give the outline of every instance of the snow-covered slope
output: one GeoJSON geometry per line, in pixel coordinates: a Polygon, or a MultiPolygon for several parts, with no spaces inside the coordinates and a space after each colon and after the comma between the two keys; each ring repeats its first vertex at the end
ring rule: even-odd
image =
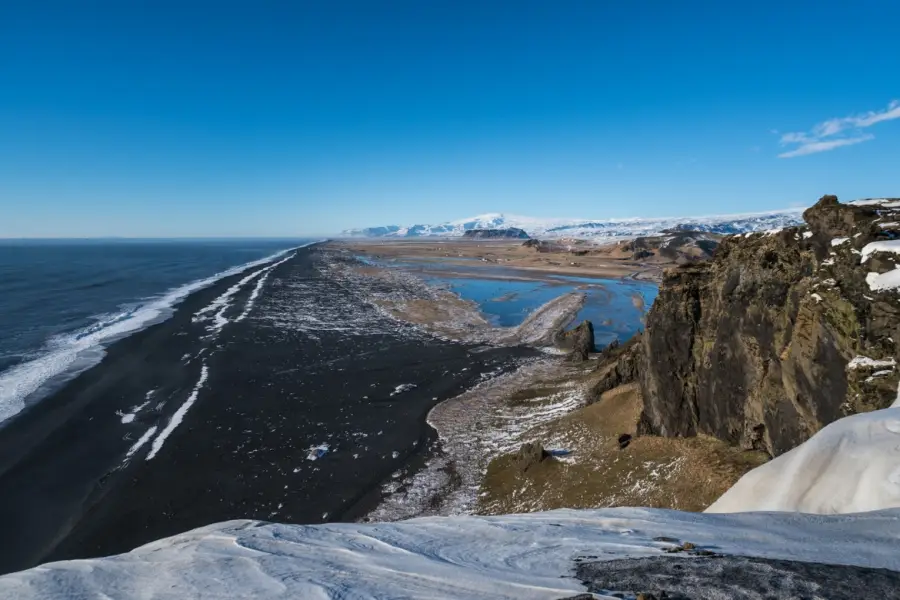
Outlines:
{"type": "Polygon", "coordinates": [[[822,514],[861,512],[900,506],[900,400],[892,408],[849,416],[829,424],[800,446],[749,472],[706,511],[715,513],[753,511],[793,511],[822,514]]]}
{"type": "Polygon", "coordinates": [[[153,598],[157,599],[286,598],[321,599],[427,598],[432,599],[559,599],[584,589],[573,575],[578,558],[609,560],[626,557],[669,556],[660,551],[673,543],[653,540],[661,536],[694,543],[720,553],[894,569],[900,571],[900,510],[836,517],[784,514],[713,515],[646,509],[607,509],[590,511],[565,510],[512,516],[424,518],[399,523],[302,526],[240,521],[221,523],[152,543],[126,554],[109,558],[55,563],[0,578],[0,597],[21,600],[55,598],[153,598]]]}
{"type": "Polygon", "coordinates": [[[460,237],[468,230],[480,229],[521,228],[533,237],[554,238],[568,237],[575,238],[618,239],[658,234],[665,229],[678,228],[725,234],[732,234],[777,229],[801,223],[801,208],[763,213],[693,217],[647,218],[593,220],[583,219],[547,219],[492,213],[461,220],[432,225],[421,224],[402,227],[395,225],[346,230],[341,234],[351,237],[460,237]]]}

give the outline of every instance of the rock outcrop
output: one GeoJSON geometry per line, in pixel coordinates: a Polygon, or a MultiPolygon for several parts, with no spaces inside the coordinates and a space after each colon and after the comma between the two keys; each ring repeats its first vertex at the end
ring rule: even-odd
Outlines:
{"type": "Polygon", "coordinates": [[[525,231],[519,228],[506,228],[504,229],[473,229],[464,231],[463,238],[468,239],[529,239],[530,237],[525,231]]]}
{"type": "Polygon", "coordinates": [[[546,451],[540,443],[536,442],[522,444],[515,457],[515,465],[521,471],[527,471],[529,468],[538,464],[550,456],[550,453],[546,451]]]}
{"type": "Polygon", "coordinates": [[[567,334],[571,336],[572,344],[572,348],[571,359],[577,362],[582,362],[587,360],[590,353],[594,351],[594,331],[592,322],[585,320],[574,329],[567,334]]]}
{"type": "Polygon", "coordinates": [[[631,259],[637,261],[689,263],[710,260],[722,236],[716,234],[700,231],[694,231],[677,228],[664,231],[661,235],[641,237],[636,238],[620,245],[620,249],[624,252],[631,252],[631,259]]]}
{"type": "Polygon", "coordinates": [[[599,360],[598,369],[600,377],[591,389],[589,400],[594,403],[599,400],[603,393],[615,388],[638,380],[640,367],[643,360],[641,336],[637,335],[624,344],[619,344],[617,340],[607,346],[602,352],[599,360]]]}
{"type": "Polygon", "coordinates": [[[900,242],[892,242],[900,229],[900,201],[882,199],[842,205],[835,196],[826,196],[803,214],[808,226],[723,238],[712,261],[677,267],[666,271],[658,296],[647,317],[646,330],[635,343],[636,351],[624,353],[608,375],[608,384],[638,378],[645,403],[638,431],[666,436],[690,436],[703,432],[731,443],[779,455],[803,442],[825,425],[846,415],[887,407],[897,398],[900,331],[900,307],[893,283],[900,285],[900,270],[894,275],[900,242]]]}

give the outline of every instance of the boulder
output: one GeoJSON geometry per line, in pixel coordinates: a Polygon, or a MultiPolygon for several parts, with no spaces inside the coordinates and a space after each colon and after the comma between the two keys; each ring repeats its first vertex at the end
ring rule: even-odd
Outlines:
{"type": "Polygon", "coordinates": [[[522,471],[526,471],[531,467],[538,464],[550,456],[550,455],[539,442],[531,442],[523,444],[517,452],[515,458],[515,464],[518,469],[522,471]]]}
{"type": "Polygon", "coordinates": [[[572,360],[578,362],[582,362],[588,359],[590,353],[594,351],[594,332],[592,322],[585,320],[571,332],[573,343],[573,347],[571,355],[572,360]]]}

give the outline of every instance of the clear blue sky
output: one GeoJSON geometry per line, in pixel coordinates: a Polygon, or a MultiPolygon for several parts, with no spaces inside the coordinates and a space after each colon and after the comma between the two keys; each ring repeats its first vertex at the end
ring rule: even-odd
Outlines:
{"type": "Polygon", "coordinates": [[[309,235],[358,226],[439,222],[485,212],[588,218],[745,212],[810,203],[825,192],[846,198],[900,194],[900,87],[899,3],[895,0],[758,2],[449,1],[193,2],[185,0],[51,2],[4,2],[0,8],[0,236],[150,236],[309,235]]]}

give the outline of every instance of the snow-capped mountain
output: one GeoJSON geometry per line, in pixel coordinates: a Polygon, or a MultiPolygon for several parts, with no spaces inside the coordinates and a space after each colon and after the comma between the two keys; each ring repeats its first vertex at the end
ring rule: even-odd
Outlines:
{"type": "Polygon", "coordinates": [[[341,234],[348,237],[365,237],[370,238],[393,237],[413,238],[418,237],[461,237],[467,230],[521,228],[533,237],[546,238],[564,238],[615,239],[654,235],[668,229],[696,230],[720,234],[733,234],[784,228],[802,223],[801,208],[760,213],[695,217],[642,218],[593,220],[583,219],[551,219],[491,213],[469,218],[432,225],[422,224],[407,226],[392,225],[345,230],[341,234]]]}

